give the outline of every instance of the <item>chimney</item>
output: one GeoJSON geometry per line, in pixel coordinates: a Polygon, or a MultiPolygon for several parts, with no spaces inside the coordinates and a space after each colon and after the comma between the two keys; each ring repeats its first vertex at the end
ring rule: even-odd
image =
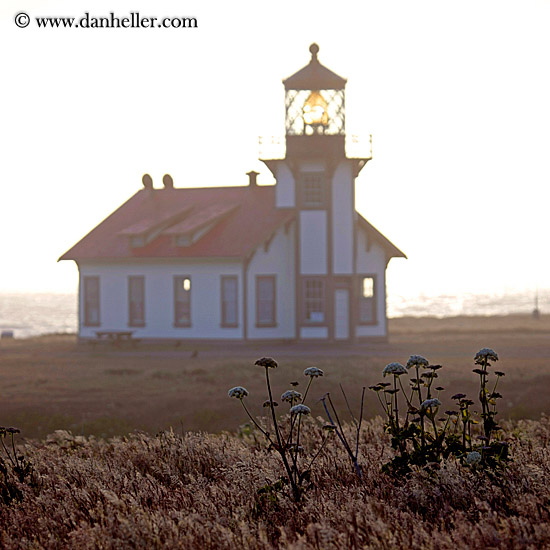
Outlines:
{"type": "Polygon", "coordinates": [[[153,190],[153,181],[150,175],[145,173],[142,177],[142,183],[145,189],[148,190],[153,190]]]}
{"type": "Polygon", "coordinates": [[[165,174],[163,178],[163,182],[165,190],[166,189],[172,189],[174,188],[174,184],[173,179],[169,174],[165,174]]]}
{"type": "Polygon", "coordinates": [[[257,175],[259,175],[259,173],[255,171],[251,171],[245,174],[248,175],[249,179],[249,186],[252,187],[257,187],[257,175]]]}

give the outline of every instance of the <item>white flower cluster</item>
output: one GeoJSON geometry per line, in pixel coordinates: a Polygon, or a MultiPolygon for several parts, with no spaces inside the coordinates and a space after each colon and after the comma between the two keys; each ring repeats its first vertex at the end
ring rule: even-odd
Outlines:
{"type": "Polygon", "coordinates": [[[309,367],[304,370],[304,375],[307,376],[315,377],[319,377],[324,375],[324,372],[320,369],[316,367],[309,367]]]}
{"type": "Polygon", "coordinates": [[[484,348],[482,349],[476,353],[475,358],[474,358],[476,362],[480,361],[484,359],[487,360],[498,361],[498,356],[496,352],[492,349],[488,348],[484,348]]]}
{"type": "Polygon", "coordinates": [[[281,396],[281,400],[284,401],[290,402],[298,400],[302,398],[302,394],[301,393],[294,390],[286,390],[281,396]]]}
{"type": "Polygon", "coordinates": [[[384,378],[387,374],[392,374],[397,376],[402,374],[406,374],[407,372],[406,368],[401,364],[397,362],[387,364],[383,370],[383,374],[384,378]]]}
{"type": "Polygon", "coordinates": [[[432,407],[436,407],[441,405],[441,401],[439,399],[435,398],[431,398],[424,401],[421,405],[421,410],[425,410],[432,407]]]}
{"type": "Polygon", "coordinates": [[[228,391],[228,395],[229,397],[233,397],[239,399],[241,399],[247,396],[248,396],[248,392],[245,388],[241,386],[237,386],[237,387],[232,388],[228,391]]]}
{"type": "Polygon", "coordinates": [[[429,364],[428,360],[424,357],[420,355],[411,355],[407,363],[406,367],[409,368],[418,366],[419,367],[427,367],[429,364]]]}
{"type": "Polygon", "coordinates": [[[302,414],[307,415],[311,413],[311,409],[305,405],[301,404],[299,404],[292,407],[291,407],[290,411],[291,415],[302,414]]]}
{"type": "Polygon", "coordinates": [[[469,465],[474,465],[478,464],[481,460],[482,457],[480,453],[476,451],[471,451],[466,457],[466,463],[469,465]]]}

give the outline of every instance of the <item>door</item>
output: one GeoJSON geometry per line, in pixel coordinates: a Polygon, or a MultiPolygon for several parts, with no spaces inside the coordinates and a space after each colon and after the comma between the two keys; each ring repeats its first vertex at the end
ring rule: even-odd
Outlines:
{"type": "Polygon", "coordinates": [[[350,336],[349,331],[350,330],[349,323],[349,289],[335,289],[335,315],[334,317],[335,321],[334,334],[336,340],[348,340],[350,336]]]}

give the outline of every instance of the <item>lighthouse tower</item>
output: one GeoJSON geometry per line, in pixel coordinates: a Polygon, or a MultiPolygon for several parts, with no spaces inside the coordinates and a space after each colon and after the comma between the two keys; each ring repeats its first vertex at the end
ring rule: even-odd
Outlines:
{"type": "Polygon", "coordinates": [[[380,267],[372,265],[367,278],[358,273],[358,216],[355,210],[355,178],[370,158],[347,158],[346,153],[345,114],[345,92],[346,80],[321,64],[318,58],[319,47],[313,43],[309,49],[311,56],[309,64],[283,81],[285,89],[285,107],[286,153],[284,159],[263,159],[276,178],[276,208],[294,208],[296,216],[295,245],[295,285],[296,307],[295,318],[297,339],[353,340],[362,335],[357,329],[367,318],[370,325],[380,325],[380,335],[385,335],[385,261],[380,278],[380,267]],[[374,299],[382,291],[383,300],[374,299]]]}

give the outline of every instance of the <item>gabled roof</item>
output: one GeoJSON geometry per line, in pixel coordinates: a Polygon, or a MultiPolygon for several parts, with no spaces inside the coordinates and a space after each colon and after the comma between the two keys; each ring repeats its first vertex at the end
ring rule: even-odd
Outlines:
{"type": "Polygon", "coordinates": [[[390,241],[362,216],[357,212],[359,226],[366,231],[368,237],[379,244],[387,253],[387,258],[398,257],[408,258],[407,256],[390,241]]]}
{"type": "Polygon", "coordinates": [[[61,260],[113,260],[139,258],[246,258],[259,246],[271,237],[280,226],[293,219],[294,214],[287,209],[275,209],[274,186],[247,186],[242,187],[142,189],[116,210],[80,241],[58,259],[61,260]],[[186,240],[184,245],[178,242],[176,236],[195,235],[195,239],[186,240]]]}
{"type": "Polygon", "coordinates": [[[311,59],[308,65],[307,65],[297,72],[283,81],[286,90],[318,90],[327,89],[339,90],[345,88],[347,81],[323,65],[318,60],[317,55],[319,48],[317,44],[312,44],[309,49],[312,55],[311,59]]]}
{"type": "MultiPolygon", "coordinates": [[[[275,207],[275,186],[246,186],[242,187],[142,189],[116,210],[80,241],[58,259],[61,260],[100,260],[194,258],[247,258],[261,245],[270,240],[280,227],[294,219],[295,215],[292,209],[280,209],[275,207]]],[[[365,230],[370,238],[384,248],[388,257],[407,257],[363,217],[357,213],[358,226],[365,230]]]]}

